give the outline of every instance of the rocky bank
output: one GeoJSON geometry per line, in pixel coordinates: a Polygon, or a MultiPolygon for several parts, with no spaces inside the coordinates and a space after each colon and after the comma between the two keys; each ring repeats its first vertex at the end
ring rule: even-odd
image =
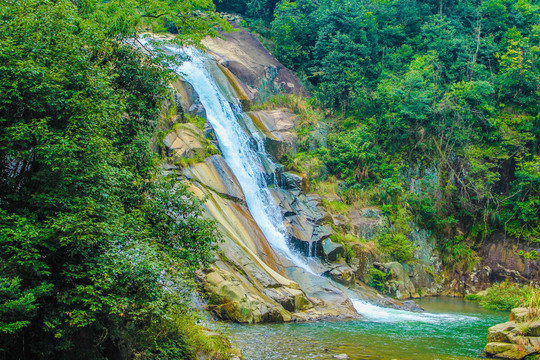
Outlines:
{"type": "Polygon", "coordinates": [[[488,343],[485,348],[486,354],[497,358],[508,359],[538,359],[540,356],[534,356],[540,352],[540,317],[538,312],[531,311],[527,308],[514,308],[511,312],[508,322],[496,325],[488,329],[487,339],[488,343]]]}

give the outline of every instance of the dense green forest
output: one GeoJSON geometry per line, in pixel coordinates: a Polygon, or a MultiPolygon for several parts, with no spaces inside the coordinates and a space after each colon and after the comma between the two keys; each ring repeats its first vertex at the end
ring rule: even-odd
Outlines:
{"type": "Polygon", "coordinates": [[[210,343],[197,326],[190,301],[194,282],[193,272],[212,258],[218,237],[213,223],[202,217],[201,201],[193,197],[184,186],[161,176],[156,155],[149,146],[157,131],[162,100],[167,96],[169,73],[157,64],[161,59],[146,57],[127,43],[142,30],[155,27],[173,27],[180,35],[176,41],[193,43],[214,32],[221,21],[214,15],[212,1],[166,1],[23,0],[0,2],[0,359],[193,358],[197,351],[218,352],[223,345],[210,343]]]}
{"type": "MultiPolygon", "coordinates": [[[[217,2],[218,9],[243,13],[250,24],[272,38],[274,51],[280,61],[296,71],[315,95],[311,102],[323,110],[322,120],[328,124],[328,142],[324,145],[314,134],[314,122],[300,130],[302,149],[292,162],[305,164],[298,169],[306,172],[312,162],[322,157],[324,166],[312,175],[315,180],[334,174],[347,184],[342,193],[351,201],[360,196],[370,196],[372,203],[381,205],[395,224],[413,220],[424,228],[434,230],[443,240],[440,245],[449,263],[472,258],[474,245],[493,232],[500,231],[519,240],[530,242],[540,242],[540,5],[534,0],[446,0],[426,1],[404,0],[362,0],[354,1],[312,0],[284,1],[260,0],[217,2]]],[[[534,258],[536,253],[525,254],[534,258]]]]}

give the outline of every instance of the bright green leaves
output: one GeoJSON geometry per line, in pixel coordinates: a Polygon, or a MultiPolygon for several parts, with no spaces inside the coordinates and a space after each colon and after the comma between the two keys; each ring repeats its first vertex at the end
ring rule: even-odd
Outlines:
{"type": "Polygon", "coordinates": [[[529,155],[517,158],[517,170],[515,173],[516,178],[512,191],[503,203],[504,208],[503,217],[506,231],[516,237],[525,239],[534,242],[540,242],[540,156],[535,156],[529,155]]]}
{"type": "MultiPolygon", "coordinates": [[[[0,9],[0,173],[0,311],[1,352],[9,358],[61,358],[76,351],[79,358],[104,358],[124,344],[123,351],[132,354],[144,350],[148,356],[159,356],[159,344],[149,345],[148,329],[155,327],[156,322],[175,322],[170,316],[190,312],[186,301],[193,286],[193,270],[212,259],[217,237],[213,223],[202,218],[201,202],[193,197],[184,185],[175,185],[161,179],[157,156],[149,146],[158,126],[161,102],[166,96],[169,74],[158,65],[158,60],[146,57],[124,42],[128,37],[135,36],[142,27],[177,23],[178,42],[194,44],[203,37],[216,31],[212,26],[220,23],[210,1],[113,1],[23,0],[4,4],[0,9]]],[[[178,346],[170,358],[182,358],[192,352],[178,346]]],[[[174,341],[182,342],[178,332],[174,341]]]]}
{"type": "Polygon", "coordinates": [[[331,174],[338,175],[352,191],[379,191],[373,202],[403,206],[414,215],[415,221],[449,239],[441,248],[450,263],[458,264],[464,259],[473,260],[475,242],[493,231],[502,230],[517,238],[530,241],[538,240],[538,200],[535,164],[539,153],[540,73],[540,6],[531,0],[488,0],[476,3],[464,1],[451,2],[431,1],[415,2],[400,0],[341,2],[340,1],[283,1],[277,8],[273,25],[277,57],[296,70],[310,82],[320,103],[331,107],[338,113],[330,123],[327,149],[317,149],[311,153],[321,158],[331,174]],[[428,172],[437,174],[429,186],[422,179],[428,172]]]}
{"type": "Polygon", "coordinates": [[[115,0],[108,1],[82,0],[77,2],[82,18],[94,24],[99,24],[100,28],[108,38],[118,38],[122,39],[136,37],[138,32],[147,30],[162,31],[166,28],[177,35],[172,41],[181,44],[198,44],[206,36],[217,36],[217,27],[231,28],[226,22],[220,19],[218,15],[212,11],[216,8],[211,0],[176,1],[172,0],[150,0],[146,1],[130,0],[125,1],[115,0]]]}
{"type": "Polygon", "coordinates": [[[52,290],[52,284],[42,284],[30,289],[21,289],[21,278],[8,278],[1,276],[0,281],[0,336],[6,336],[6,334],[12,334],[20,330],[29,325],[32,318],[36,315],[38,308],[37,299],[52,290]]]}
{"type": "Polygon", "coordinates": [[[329,140],[330,153],[328,159],[326,160],[331,172],[339,175],[349,184],[366,182],[376,179],[380,161],[375,146],[375,140],[366,127],[362,126],[350,131],[340,134],[332,135],[329,140]]]}
{"type": "Polygon", "coordinates": [[[499,90],[501,101],[507,104],[511,103],[522,106],[537,107],[539,96],[538,92],[540,73],[540,25],[533,25],[530,38],[525,36],[515,27],[509,29],[504,38],[502,51],[496,55],[499,64],[500,70],[497,78],[499,83],[499,90]]]}
{"type": "Polygon", "coordinates": [[[316,8],[316,4],[310,0],[304,0],[300,1],[284,1],[279,4],[276,9],[276,17],[272,24],[272,29],[275,39],[275,52],[279,59],[287,66],[294,69],[304,70],[310,63],[312,57],[311,52],[316,40],[316,34],[312,30],[314,19],[312,13],[316,8]]]}

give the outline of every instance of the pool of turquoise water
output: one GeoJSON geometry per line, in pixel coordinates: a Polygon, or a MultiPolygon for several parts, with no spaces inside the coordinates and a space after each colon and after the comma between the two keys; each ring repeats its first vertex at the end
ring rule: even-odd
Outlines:
{"type": "Polygon", "coordinates": [[[345,353],[352,359],[386,360],[390,359],[409,360],[426,360],[473,359],[482,357],[488,328],[498,323],[507,321],[508,313],[483,309],[477,304],[457,298],[436,297],[421,299],[417,301],[427,312],[420,314],[391,310],[367,308],[366,319],[361,321],[322,322],[253,325],[228,324],[226,328],[233,343],[241,349],[246,360],[331,359],[333,355],[345,353]]]}

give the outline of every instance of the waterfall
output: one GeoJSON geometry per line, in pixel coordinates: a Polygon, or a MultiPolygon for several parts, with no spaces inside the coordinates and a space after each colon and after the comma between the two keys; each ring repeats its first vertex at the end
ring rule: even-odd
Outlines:
{"type": "Polygon", "coordinates": [[[232,104],[221,89],[217,85],[209,68],[216,66],[214,61],[198,50],[193,48],[186,48],[180,49],[172,47],[166,48],[173,53],[189,57],[180,65],[173,69],[192,85],[206,111],[207,119],[214,129],[224,159],[236,177],[244,193],[249,211],[273,249],[280,252],[297,266],[314,275],[314,273],[303,259],[289,248],[287,234],[281,211],[275,202],[268,188],[264,173],[262,160],[272,163],[265,150],[263,141],[256,132],[252,133],[255,144],[239,122],[238,117],[242,117],[247,123],[251,121],[248,116],[243,113],[239,104],[232,104]]]}
{"type": "MultiPolygon", "coordinates": [[[[221,88],[219,83],[226,84],[227,80],[212,58],[194,48],[183,48],[164,46],[167,51],[184,59],[181,65],[171,65],[171,68],[194,88],[206,112],[206,117],[215,132],[223,158],[235,176],[244,194],[248,209],[268,242],[275,251],[292,262],[301,273],[308,275],[307,281],[309,287],[313,287],[308,278],[315,279],[321,291],[340,291],[349,297],[356,312],[373,321],[384,322],[411,321],[435,323],[459,319],[451,315],[423,313],[412,313],[408,311],[384,308],[359,299],[359,294],[328,278],[323,277],[312,270],[305,258],[289,248],[289,240],[281,211],[268,187],[265,169],[267,164],[274,165],[265,149],[263,140],[257,131],[250,117],[243,112],[239,100],[234,91],[221,88]]],[[[308,245],[308,260],[316,255],[311,241],[308,245]]],[[[138,39],[145,48],[153,49],[148,40],[138,39]]],[[[275,173],[269,175],[274,184],[277,185],[275,173]]]]}

